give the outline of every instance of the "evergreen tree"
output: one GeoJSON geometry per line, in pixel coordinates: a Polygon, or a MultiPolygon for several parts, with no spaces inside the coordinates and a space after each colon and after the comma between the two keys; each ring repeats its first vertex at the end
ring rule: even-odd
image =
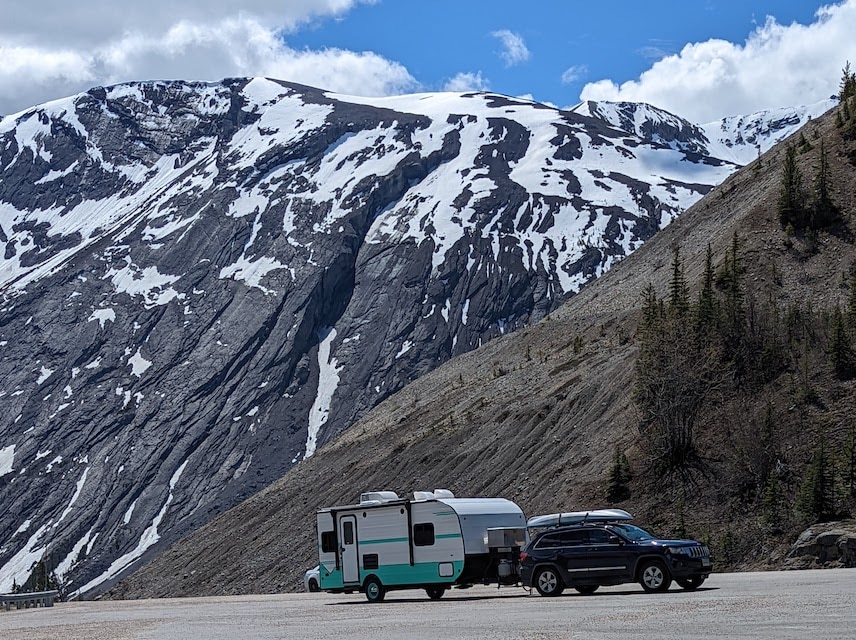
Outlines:
{"type": "Polygon", "coordinates": [[[823,140],[821,140],[820,159],[820,167],[814,183],[812,206],[812,222],[811,226],[816,229],[830,224],[836,220],[836,211],[829,194],[828,161],[827,154],[823,140]]]}
{"type": "Polygon", "coordinates": [[[619,502],[630,497],[629,483],[630,475],[629,464],[625,454],[622,452],[617,444],[614,451],[612,464],[608,478],[607,495],[607,501],[611,503],[619,502]]]}
{"type": "Polygon", "coordinates": [[[777,455],[775,437],[775,420],[772,402],[768,400],[764,419],[762,423],[760,436],[761,452],[762,457],[761,466],[761,476],[766,479],[772,474],[777,455]]]}
{"type": "Polygon", "coordinates": [[[721,279],[725,294],[722,309],[722,319],[723,325],[721,331],[724,352],[724,356],[732,362],[734,367],[734,372],[738,380],[742,379],[746,372],[746,311],[744,295],[743,270],[739,256],[739,240],[735,231],[732,240],[730,250],[726,251],[724,273],[721,279]]]}
{"type": "Polygon", "coordinates": [[[672,275],[669,286],[670,293],[669,302],[669,310],[678,317],[683,317],[687,315],[690,307],[690,299],[688,287],[683,266],[680,259],[679,247],[673,247],[672,275]]]}
{"type": "Polygon", "coordinates": [[[781,486],[777,473],[771,473],[768,477],[765,485],[762,503],[762,517],[765,524],[768,528],[774,531],[781,531],[782,523],[784,512],[784,498],[781,486]]]}
{"type": "Polygon", "coordinates": [[[633,398],[641,413],[639,430],[653,469],[660,475],[685,474],[701,466],[701,458],[696,447],[695,428],[706,399],[715,392],[721,377],[718,353],[714,349],[700,347],[693,323],[679,311],[688,305],[688,292],[679,256],[676,252],[671,285],[672,294],[667,309],[657,298],[652,286],[646,288],[642,320],[639,335],[639,354],[636,359],[633,398]]]}
{"type": "Polygon", "coordinates": [[[804,230],[807,226],[805,210],[805,196],[803,188],[802,176],[796,160],[796,150],[793,144],[787,147],[782,176],[778,207],[781,224],[785,227],[790,224],[797,230],[804,230]]]}
{"type": "Polygon", "coordinates": [[[856,330],[856,272],[850,276],[849,283],[849,291],[847,311],[847,316],[848,326],[851,331],[856,330]]]}
{"type": "Polygon", "coordinates": [[[643,303],[641,329],[645,331],[655,330],[661,319],[661,310],[653,284],[649,283],[643,292],[643,303]]]}
{"type": "Polygon", "coordinates": [[[856,95],[856,73],[852,72],[851,69],[849,60],[848,59],[842,72],[842,78],[840,82],[840,87],[839,98],[842,103],[846,103],[848,99],[856,95]]]}
{"type": "Polygon", "coordinates": [[[827,520],[834,517],[834,484],[830,468],[830,458],[826,449],[825,440],[821,433],[810,463],[806,469],[803,478],[797,497],[796,507],[798,511],[807,521],[816,522],[827,520]]]}
{"type": "Polygon", "coordinates": [[[844,455],[842,472],[844,483],[844,488],[846,493],[850,499],[856,499],[856,425],[851,422],[847,435],[844,448],[844,455]]]}
{"type": "Polygon", "coordinates": [[[841,311],[840,307],[836,306],[833,314],[829,349],[832,358],[834,371],[840,379],[846,379],[852,376],[853,372],[854,359],[849,337],[845,324],[844,317],[841,311]]]}
{"type": "Polygon", "coordinates": [[[707,338],[714,332],[717,324],[717,301],[714,286],[714,274],[711,244],[708,244],[705,262],[702,287],[699,293],[696,310],[697,328],[702,337],[707,338]]]}

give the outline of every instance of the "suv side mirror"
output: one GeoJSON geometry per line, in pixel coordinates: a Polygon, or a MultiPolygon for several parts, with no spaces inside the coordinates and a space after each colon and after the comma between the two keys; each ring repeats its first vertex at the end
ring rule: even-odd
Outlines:
{"type": "Polygon", "coordinates": [[[624,543],[623,539],[618,536],[614,534],[610,534],[608,541],[610,544],[614,544],[623,545],[624,543]]]}

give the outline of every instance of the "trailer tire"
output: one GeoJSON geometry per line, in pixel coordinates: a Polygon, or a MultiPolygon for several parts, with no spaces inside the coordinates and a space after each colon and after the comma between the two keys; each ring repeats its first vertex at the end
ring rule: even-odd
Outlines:
{"type": "Polygon", "coordinates": [[[433,585],[425,588],[426,593],[431,600],[440,600],[445,593],[446,587],[442,585],[433,585]]]}
{"type": "Polygon", "coordinates": [[[371,603],[383,602],[386,592],[386,590],[378,578],[374,576],[369,576],[364,583],[364,589],[367,600],[371,603]]]}

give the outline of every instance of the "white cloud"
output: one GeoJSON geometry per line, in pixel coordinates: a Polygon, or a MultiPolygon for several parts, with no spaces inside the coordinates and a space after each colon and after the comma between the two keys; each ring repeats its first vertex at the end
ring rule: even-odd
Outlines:
{"type": "Polygon", "coordinates": [[[586,65],[575,65],[570,67],[562,74],[561,79],[562,84],[571,84],[579,80],[587,73],[588,69],[586,65]]]}
{"type": "Polygon", "coordinates": [[[443,90],[454,92],[481,91],[485,91],[489,90],[489,82],[482,76],[480,71],[475,73],[465,72],[459,73],[444,84],[443,90]]]}
{"type": "Polygon", "coordinates": [[[375,0],[242,0],[157,0],[119,2],[112,0],[39,0],[37,5],[30,0],[4,0],[3,20],[0,29],[4,39],[14,38],[23,42],[48,42],[63,46],[83,47],[91,43],[102,43],[116,39],[116,35],[131,32],[155,36],[182,22],[204,25],[217,24],[228,18],[251,16],[280,30],[289,31],[315,18],[342,15],[357,4],[372,4],[375,0]]]}
{"type": "Polygon", "coordinates": [[[500,30],[491,33],[492,36],[500,40],[503,46],[500,56],[509,67],[528,61],[530,57],[530,53],[522,37],[508,30],[500,30]]]}
{"type": "Polygon", "coordinates": [[[190,0],[175,8],[171,0],[151,0],[146,3],[117,3],[112,0],[85,0],[74,4],[45,0],[38,11],[22,8],[8,12],[0,26],[0,114],[8,114],[48,100],[86,90],[92,86],[147,79],[219,80],[225,77],[265,75],[344,93],[364,95],[385,95],[415,90],[419,86],[403,65],[369,52],[359,53],[337,49],[297,50],[289,47],[283,35],[318,16],[341,14],[358,3],[375,0],[291,0],[285,3],[272,0],[190,0]]]}
{"type": "Polygon", "coordinates": [[[846,60],[856,61],[856,39],[853,35],[856,22],[856,0],[846,1],[820,8],[813,23],[809,25],[781,25],[771,18],[755,30],[742,45],[714,39],[704,42],[687,44],[678,54],[667,56],[654,64],[637,79],[619,85],[609,79],[587,84],[581,92],[581,100],[619,100],[647,102],[698,122],[709,122],[728,115],[751,113],[762,109],[817,102],[837,92],[842,68],[846,60]]]}

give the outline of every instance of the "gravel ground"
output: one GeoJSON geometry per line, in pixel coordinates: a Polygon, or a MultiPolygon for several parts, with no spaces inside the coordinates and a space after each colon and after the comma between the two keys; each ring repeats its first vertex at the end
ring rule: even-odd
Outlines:
{"type": "Polygon", "coordinates": [[[302,594],[64,603],[51,608],[0,613],[0,638],[7,640],[187,640],[263,639],[296,638],[318,639],[350,637],[379,639],[524,639],[529,640],[647,638],[678,639],[688,638],[831,639],[856,638],[856,600],[853,596],[856,569],[816,571],[716,574],[693,594],[673,588],[667,594],[646,594],[635,584],[602,589],[592,596],[582,596],[570,591],[555,599],[526,594],[524,589],[480,587],[448,593],[441,601],[430,601],[419,591],[392,592],[384,603],[369,605],[361,595],[302,594]]]}

